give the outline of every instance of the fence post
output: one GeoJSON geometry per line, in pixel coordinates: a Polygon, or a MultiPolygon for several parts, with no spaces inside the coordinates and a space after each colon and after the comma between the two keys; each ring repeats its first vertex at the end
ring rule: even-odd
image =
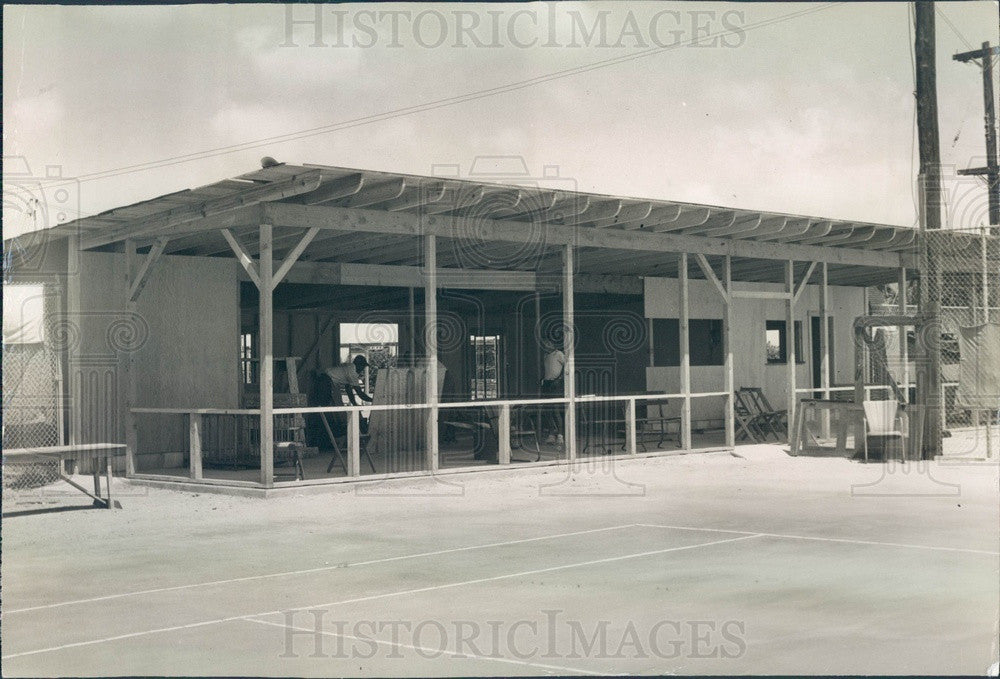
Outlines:
{"type": "Polygon", "coordinates": [[[498,462],[501,466],[510,464],[511,458],[511,443],[510,439],[511,423],[511,410],[510,405],[505,403],[501,407],[499,415],[498,430],[498,462]]]}
{"type": "Polygon", "coordinates": [[[191,479],[199,480],[203,478],[202,455],[202,414],[193,412],[189,414],[189,474],[191,479]]]}

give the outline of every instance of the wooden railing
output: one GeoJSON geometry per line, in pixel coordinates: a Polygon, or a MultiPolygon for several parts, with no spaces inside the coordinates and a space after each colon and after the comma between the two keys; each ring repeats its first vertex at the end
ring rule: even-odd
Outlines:
{"type": "MultiPolygon", "coordinates": [[[[712,397],[727,399],[727,408],[732,396],[724,391],[709,392],[693,392],[687,395],[679,393],[650,393],[619,395],[581,395],[574,398],[533,398],[409,404],[273,408],[272,415],[277,416],[343,413],[347,415],[346,450],[347,477],[361,477],[361,413],[374,411],[443,410],[491,407],[497,410],[498,464],[511,465],[511,420],[513,408],[528,406],[553,406],[561,404],[568,409],[582,404],[624,402],[625,455],[632,456],[637,455],[637,403],[675,399],[681,401],[712,397]]],[[[203,441],[206,418],[216,416],[235,416],[260,417],[260,409],[172,408],[155,408],[144,407],[130,409],[133,414],[171,414],[187,416],[188,422],[188,453],[189,459],[187,481],[259,487],[264,484],[248,481],[225,481],[217,479],[205,480],[203,470],[203,441]]],[[[577,458],[575,436],[566,442],[565,459],[571,461],[577,458]]],[[[690,441],[691,421],[681,423],[681,441],[690,441]]],[[[137,473],[136,478],[148,478],[156,475],[137,473]]],[[[436,427],[438,419],[436,412],[433,420],[436,427]]]]}

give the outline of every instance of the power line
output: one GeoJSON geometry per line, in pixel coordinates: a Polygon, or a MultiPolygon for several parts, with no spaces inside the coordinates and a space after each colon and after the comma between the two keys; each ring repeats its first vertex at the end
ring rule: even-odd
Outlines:
{"type": "MultiPolygon", "coordinates": [[[[431,101],[317,127],[255,140],[165,158],[76,176],[75,181],[92,181],[244,151],[273,144],[289,142],[434,110],[508,93],[666,52],[692,43],[731,34],[729,30],[694,37],[687,42],[644,50],[639,52],[606,59],[524,80],[431,101]]],[[[744,32],[775,25],[800,17],[826,10],[843,3],[839,2],[810,7],[743,27],[744,32]]]]}

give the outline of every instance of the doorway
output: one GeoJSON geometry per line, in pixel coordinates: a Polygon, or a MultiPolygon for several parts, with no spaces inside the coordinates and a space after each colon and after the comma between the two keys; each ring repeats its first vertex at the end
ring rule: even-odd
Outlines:
{"type": "MultiPolygon", "coordinates": [[[[811,335],[811,364],[812,388],[819,389],[822,385],[822,348],[821,341],[822,325],[820,316],[812,315],[810,319],[811,335]]],[[[831,316],[828,330],[829,362],[829,372],[832,387],[836,373],[835,365],[834,323],[831,316]]],[[[822,391],[816,391],[812,397],[817,398],[823,398],[822,391]]]]}

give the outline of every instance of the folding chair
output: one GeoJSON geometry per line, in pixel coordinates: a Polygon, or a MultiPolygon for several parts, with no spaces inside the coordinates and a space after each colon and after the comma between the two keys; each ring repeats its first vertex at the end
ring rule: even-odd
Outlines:
{"type": "Polygon", "coordinates": [[[787,428],[787,410],[776,411],[768,401],[761,388],[757,387],[740,387],[739,391],[745,398],[745,403],[752,415],[756,417],[760,432],[765,435],[768,430],[777,440],[781,440],[782,432],[787,428]]]}
{"type": "Polygon", "coordinates": [[[761,416],[755,405],[751,405],[748,395],[741,389],[734,392],[734,417],[737,430],[735,436],[737,440],[744,438],[755,443],[766,442],[766,435],[763,427],[766,422],[766,418],[761,416]]]}

